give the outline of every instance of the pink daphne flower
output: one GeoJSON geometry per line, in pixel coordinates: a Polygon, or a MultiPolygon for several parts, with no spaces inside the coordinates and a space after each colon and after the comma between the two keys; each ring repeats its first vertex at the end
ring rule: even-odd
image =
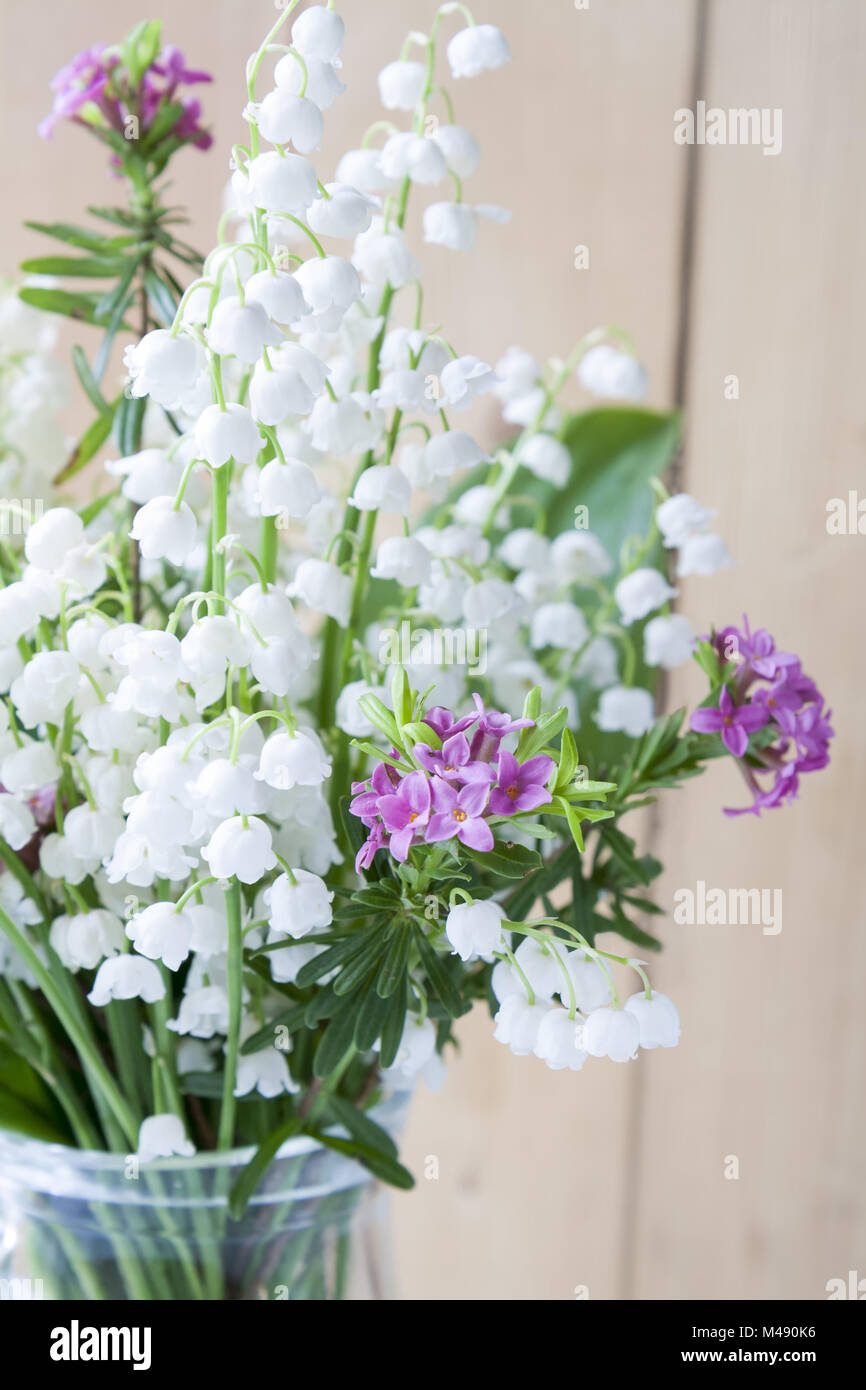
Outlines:
{"type": "Polygon", "coordinates": [[[747,750],[750,734],[767,724],[770,715],[765,704],[758,703],[735,706],[729,690],[723,687],[718,708],[706,707],[694,711],[691,718],[691,728],[697,732],[710,733],[720,733],[726,748],[736,757],[743,757],[747,750]]]}
{"type": "Polygon", "coordinates": [[[430,782],[423,771],[416,771],[405,776],[392,794],[382,796],[378,803],[378,809],[386,830],[390,833],[390,852],[398,862],[404,862],[408,855],[415,831],[427,826],[431,805],[431,791],[430,782]]]}
{"type": "Polygon", "coordinates": [[[543,755],[535,756],[521,765],[511,752],[503,750],[499,753],[497,783],[490,794],[490,810],[497,815],[510,815],[520,811],[532,811],[551,800],[551,794],[545,785],[554,768],[553,759],[543,755]]]}
{"type": "Polygon", "coordinates": [[[434,776],[432,796],[433,811],[425,832],[425,840],[429,842],[442,841],[456,837],[467,847],[486,853],[494,847],[494,837],[489,825],[483,817],[488,798],[488,784],[481,782],[469,782],[458,791],[441,778],[434,776]]]}
{"type": "Polygon", "coordinates": [[[444,742],[441,750],[435,750],[422,743],[415,745],[413,754],[427,771],[444,779],[455,779],[461,782],[480,781],[487,783],[493,779],[493,770],[487,762],[472,761],[469,742],[464,733],[458,731],[444,742]]]}

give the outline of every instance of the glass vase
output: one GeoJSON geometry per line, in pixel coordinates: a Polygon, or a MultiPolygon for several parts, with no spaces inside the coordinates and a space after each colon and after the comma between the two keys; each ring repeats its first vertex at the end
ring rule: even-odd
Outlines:
{"type": "MultiPolygon", "coordinates": [[[[238,1221],[228,1217],[227,1194],[255,1150],[247,1149],[138,1163],[134,1156],[79,1150],[0,1131],[0,1299],[103,1300],[374,1300],[394,1297],[390,1243],[388,1194],[359,1163],[303,1135],[287,1142],[280,1150],[238,1221]]],[[[393,1095],[369,1113],[371,1118],[397,1139],[410,1101],[406,1092],[393,1095]]]]}

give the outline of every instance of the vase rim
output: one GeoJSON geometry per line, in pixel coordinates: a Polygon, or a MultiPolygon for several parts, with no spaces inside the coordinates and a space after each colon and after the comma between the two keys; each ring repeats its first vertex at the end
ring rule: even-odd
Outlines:
{"type": "MultiPolygon", "coordinates": [[[[52,1141],[43,1140],[0,1127],[0,1180],[7,1157],[18,1164],[30,1158],[39,1165],[55,1161],[93,1172],[122,1175],[132,1150],[122,1152],[85,1149],[52,1141]]],[[[148,1174],[171,1173],[244,1167],[258,1151],[255,1144],[227,1150],[200,1150],[190,1157],[178,1156],[148,1160],[141,1164],[148,1174]]],[[[370,1118],[385,1128],[401,1119],[410,1098],[410,1091],[394,1090],[368,1112],[370,1118]]],[[[275,1161],[304,1156],[325,1148],[318,1139],[309,1135],[298,1135],[285,1141],[273,1157],[275,1161]]],[[[346,1133],[339,1124],[328,1126],[328,1132],[346,1133]]]]}

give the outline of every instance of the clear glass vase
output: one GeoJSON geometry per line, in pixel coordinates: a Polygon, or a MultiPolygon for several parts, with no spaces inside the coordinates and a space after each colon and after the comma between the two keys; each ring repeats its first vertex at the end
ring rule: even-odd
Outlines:
{"type": "MultiPolygon", "coordinates": [[[[393,1297],[388,1195],[357,1162],[303,1135],[284,1144],[238,1222],[229,1217],[225,1198],[254,1149],[137,1163],[134,1157],[78,1150],[0,1131],[0,1299],[105,1300],[276,1300],[383,1299],[393,1297]]],[[[369,1114],[396,1139],[401,1131],[409,1100],[408,1093],[396,1093],[369,1114]]]]}

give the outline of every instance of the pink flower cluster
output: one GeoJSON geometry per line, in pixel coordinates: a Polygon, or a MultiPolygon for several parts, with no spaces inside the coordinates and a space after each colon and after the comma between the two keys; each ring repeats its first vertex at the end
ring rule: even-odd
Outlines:
{"type": "MultiPolygon", "coordinates": [[[[442,740],[439,750],[420,742],[412,749],[420,768],[402,770],[391,761],[378,764],[369,780],[353,784],[350,809],[371,832],[356,856],[356,870],[369,867],[378,849],[387,849],[398,862],[405,862],[413,843],[442,841],[454,838],[474,850],[489,851],[495,842],[488,818],[535,810],[552,799],[545,785],[556,765],[550,757],[539,755],[519,764],[513,753],[500,746],[505,735],[534,725],[532,719],[515,719],[500,711],[486,709],[479,695],[475,695],[476,713],[458,719],[442,706],[429,710],[423,720],[442,740]]],[[[392,756],[399,761],[396,749],[392,756]]]]}
{"type": "Polygon", "coordinates": [[[139,116],[142,136],[147,133],[160,109],[170,103],[177,103],[184,109],[171,133],[174,138],[206,151],[212,143],[212,135],[199,124],[203,108],[197,99],[179,92],[179,86],[212,82],[212,76],[204,71],[188,69],[182,52],[172,45],[166,46],[143,74],[139,91],[130,91],[126,84],[116,81],[121,62],[119,50],[97,44],[77,55],[55,75],[50,86],[55,93],[52,111],[39,125],[39,134],[49,139],[56,124],[62,119],[79,120],[79,113],[88,102],[98,107],[107,126],[123,135],[129,115],[139,116]]]}
{"type": "Polygon", "coordinates": [[[763,628],[752,633],[745,615],[743,630],[730,626],[716,633],[713,642],[724,665],[736,659],[739,667],[732,683],[723,687],[718,708],[704,707],[693,712],[690,726],[698,732],[719,732],[727,750],[740,760],[748,750],[750,734],[769,725],[776,736],[773,744],[751,750],[763,767],[757,770],[742,761],[739,766],[753,796],[752,806],[724,811],[731,816],[775,807],[797,798],[800,774],[821,769],[829,763],[829,743],[834,734],[824,697],[813,680],[802,673],[800,659],[793,653],[776,651],[774,638],[763,628]],[[773,779],[763,787],[757,777],[765,773],[773,779]]]}

